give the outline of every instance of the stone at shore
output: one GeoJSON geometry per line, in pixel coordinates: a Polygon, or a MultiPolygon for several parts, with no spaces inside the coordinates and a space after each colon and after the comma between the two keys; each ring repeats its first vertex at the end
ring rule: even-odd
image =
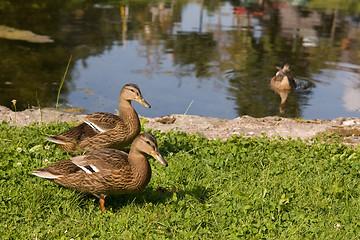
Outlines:
{"type": "Polygon", "coordinates": [[[8,108],[4,106],[0,106],[0,122],[7,121],[10,125],[25,126],[34,123],[39,122],[48,123],[60,121],[63,122],[76,121],[80,121],[76,115],[54,110],[56,109],[43,109],[35,108],[27,109],[23,111],[15,112],[8,108]]]}
{"type": "MultiPolygon", "coordinates": [[[[199,116],[174,114],[173,115],[155,118],[146,118],[146,129],[159,130],[165,132],[172,130],[176,131],[180,131],[191,134],[199,133],[209,139],[216,139],[220,138],[225,140],[235,134],[240,134],[246,137],[262,136],[265,134],[270,137],[273,136],[279,136],[285,138],[293,138],[310,139],[321,133],[341,133],[346,143],[350,143],[356,145],[360,143],[360,118],[337,118],[333,120],[304,120],[284,118],[275,116],[273,117],[255,118],[248,116],[242,116],[231,120],[199,116]]],[[[67,121],[78,122],[81,120],[75,114],[58,111],[54,109],[41,109],[35,108],[29,109],[19,112],[14,112],[10,109],[0,105],[0,122],[5,121],[12,125],[24,126],[36,122],[41,122],[46,123],[67,121]]]]}

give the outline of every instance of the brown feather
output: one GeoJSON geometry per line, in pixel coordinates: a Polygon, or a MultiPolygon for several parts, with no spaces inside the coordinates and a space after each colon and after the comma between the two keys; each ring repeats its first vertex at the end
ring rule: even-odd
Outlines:
{"type": "Polygon", "coordinates": [[[290,66],[287,64],[286,63],[282,69],[278,67],[276,68],[280,70],[276,73],[276,74],[271,80],[270,84],[273,89],[282,90],[290,90],[296,88],[297,86],[296,80],[291,76],[290,71],[290,66]]]}
{"type": "MultiPolygon", "coordinates": [[[[136,137],[130,149],[129,154],[119,150],[107,148],[95,150],[85,155],[71,158],[53,164],[45,168],[34,170],[33,174],[42,177],[47,178],[63,186],[74,189],[81,192],[94,195],[103,201],[107,195],[116,194],[131,194],[141,192],[147,185],[151,178],[151,168],[145,154],[153,155],[161,164],[167,166],[166,162],[162,157],[158,148],[156,139],[150,133],[144,133],[136,137]],[[38,172],[49,173],[48,175],[44,174],[43,175],[38,172]]],[[[105,209],[102,204],[101,209],[105,209]]]]}
{"type": "Polygon", "coordinates": [[[103,148],[113,148],[120,149],[125,147],[130,144],[139,133],[141,128],[139,118],[135,110],[131,105],[131,101],[137,101],[146,107],[151,107],[143,98],[137,85],[133,84],[126,84],[121,91],[119,99],[119,115],[116,115],[109,113],[98,112],[82,117],[85,122],[71,129],[56,136],[47,138],[50,141],[54,142],[65,151],[73,154],[77,154],[86,151],[90,151],[103,148]],[[89,125],[95,125],[104,131],[101,131],[89,125]]]}

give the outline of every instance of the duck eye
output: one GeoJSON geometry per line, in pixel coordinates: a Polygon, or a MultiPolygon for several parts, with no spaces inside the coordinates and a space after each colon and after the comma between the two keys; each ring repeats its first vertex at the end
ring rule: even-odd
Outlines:
{"type": "Polygon", "coordinates": [[[150,145],[151,144],[150,141],[146,140],[146,143],[150,145]]]}

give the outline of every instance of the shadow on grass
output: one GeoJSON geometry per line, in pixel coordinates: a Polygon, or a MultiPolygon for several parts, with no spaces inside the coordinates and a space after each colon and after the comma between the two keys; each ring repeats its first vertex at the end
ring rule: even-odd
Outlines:
{"type": "MultiPolygon", "coordinates": [[[[140,207],[145,206],[150,203],[154,205],[162,204],[170,205],[174,204],[177,205],[181,200],[190,199],[197,201],[201,204],[204,204],[213,194],[211,189],[199,185],[195,185],[184,190],[166,186],[161,186],[155,187],[149,186],[145,188],[145,190],[140,193],[136,194],[112,195],[106,197],[105,204],[105,208],[114,212],[118,212],[119,211],[128,205],[134,204],[140,207]]],[[[100,210],[99,199],[94,196],[81,193],[56,184],[50,181],[45,181],[36,188],[43,201],[55,203],[56,202],[61,205],[59,202],[71,202],[72,207],[76,206],[84,210],[94,208],[100,210]],[[90,207],[91,203],[94,207],[90,207]]]]}
{"type": "Polygon", "coordinates": [[[125,206],[131,204],[135,204],[141,206],[151,203],[155,205],[160,203],[165,204],[175,204],[180,201],[184,199],[189,197],[194,198],[201,203],[205,203],[209,198],[211,194],[211,191],[202,186],[196,186],[189,190],[184,190],[176,189],[169,187],[158,187],[155,189],[148,187],[142,192],[138,194],[128,195],[114,195],[106,197],[106,206],[111,207],[115,213],[120,210],[125,206]]]}

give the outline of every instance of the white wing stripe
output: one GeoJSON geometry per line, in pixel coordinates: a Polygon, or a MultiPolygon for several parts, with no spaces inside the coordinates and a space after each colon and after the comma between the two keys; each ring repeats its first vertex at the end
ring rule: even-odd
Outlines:
{"type": "Polygon", "coordinates": [[[83,121],[96,131],[102,132],[106,131],[95,124],[91,122],[85,121],[83,121]]]}

